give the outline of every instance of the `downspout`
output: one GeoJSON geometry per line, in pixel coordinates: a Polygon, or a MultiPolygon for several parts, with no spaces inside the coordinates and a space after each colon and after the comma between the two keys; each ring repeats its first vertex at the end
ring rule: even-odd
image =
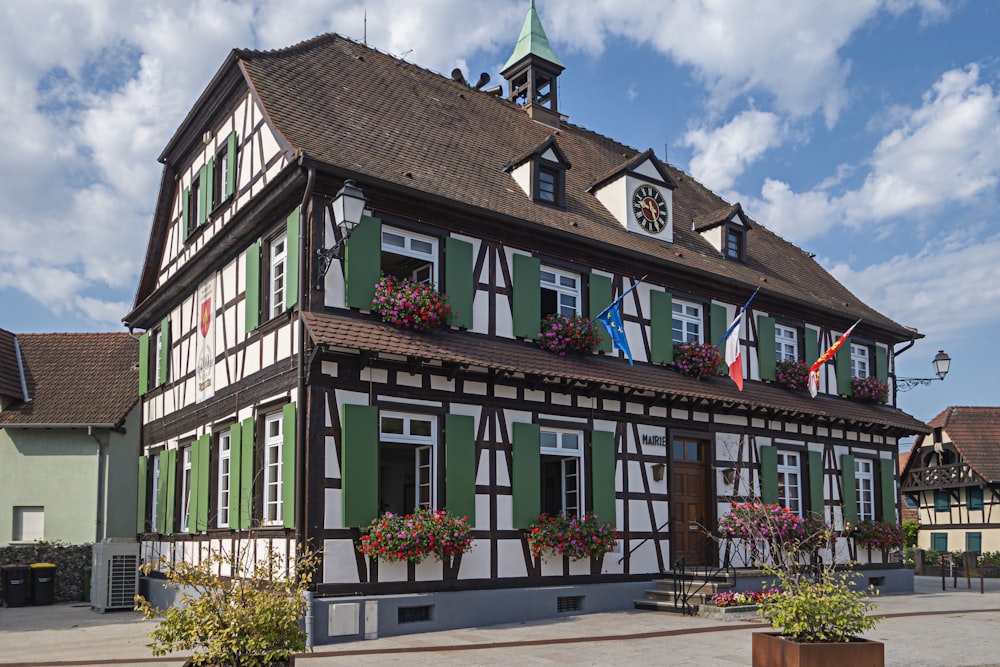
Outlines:
{"type": "Polygon", "coordinates": [[[895,368],[896,364],[896,359],[899,355],[913,347],[915,344],[916,339],[912,337],[905,345],[905,346],[899,349],[893,349],[892,362],[892,372],[891,376],[893,381],[893,386],[892,403],[893,407],[898,408],[897,401],[897,393],[895,389],[896,372],[895,368]]]}
{"type": "Polygon", "coordinates": [[[105,449],[104,444],[101,440],[94,432],[92,425],[87,425],[87,434],[94,439],[97,444],[97,457],[98,461],[97,470],[97,488],[95,534],[94,543],[99,543],[103,540],[102,533],[104,526],[103,516],[105,505],[105,495],[107,491],[107,486],[105,482],[106,470],[105,459],[104,461],[105,449]]]}
{"type": "MultiPolygon", "coordinates": [[[[296,545],[302,547],[307,536],[305,511],[306,479],[307,417],[309,413],[306,402],[305,330],[304,313],[306,298],[312,291],[312,283],[308,278],[307,268],[311,263],[306,253],[306,236],[311,233],[308,212],[315,184],[316,169],[311,165],[308,169],[308,177],[299,211],[299,246],[298,251],[299,261],[298,272],[300,297],[298,301],[298,364],[297,393],[298,415],[296,422],[296,438],[295,463],[296,467],[295,526],[296,545]]],[[[304,620],[307,648],[312,648],[314,644],[313,611],[312,591],[305,591],[306,609],[304,620]]],[[[300,165],[304,154],[300,153],[299,159],[300,165]]]]}

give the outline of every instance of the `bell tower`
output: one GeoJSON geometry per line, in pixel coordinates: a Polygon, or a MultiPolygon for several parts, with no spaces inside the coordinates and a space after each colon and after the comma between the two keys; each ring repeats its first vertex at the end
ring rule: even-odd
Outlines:
{"type": "Polygon", "coordinates": [[[524,20],[519,37],[513,52],[501,71],[501,75],[507,80],[510,100],[523,106],[532,119],[559,128],[560,120],[557,96],[557,77],[566,68],[552,50],[535,8],[534,0],[530,0],[528,12],[524,20]]]}

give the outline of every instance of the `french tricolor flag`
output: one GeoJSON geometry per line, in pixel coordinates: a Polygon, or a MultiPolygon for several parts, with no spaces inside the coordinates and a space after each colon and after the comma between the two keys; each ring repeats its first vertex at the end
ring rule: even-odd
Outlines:
{"type": "Polygon", "coordinates": [[[725,361],[729,369],[729,376],[741,392],[743,389],[743,368],[740,342],[742,321],[745,309],[741,309],[736,316],[730,326],[726,336],[725,361]]]}

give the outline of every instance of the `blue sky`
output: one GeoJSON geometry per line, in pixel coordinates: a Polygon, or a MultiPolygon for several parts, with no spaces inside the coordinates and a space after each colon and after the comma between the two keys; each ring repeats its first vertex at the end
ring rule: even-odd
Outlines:
{"type": "MultiPolygon", "coordinates": [[[[900,395],[899,406],[926,421],[948,405],[997,405],[1000,362],[991,345],[1000,320],[1000,228],[996,215],[1000,174],[1000,56],[995,45],[1000,6],[992,2],[933,0],[754,0],[663,0],[536,0],[554,51],[568,67],[560,79],[560,108],[573,122],[642,150],[650,147],[776,232],[810,252],[854,293],[897,321],[926,335],[897,360],[899,376],[933,376],[930,359],[942,348],[954,358],[948,379],[900,395]]],[[[129,0],[55,1],[13,0],[0,7],[0,83],[7,92],[0,104],[0,327],[17,332],[116,330],[134,295],[161,172],[156,157],[232,47],[279,48],[333,30],[440,73],[460,67],[472,81],[484,70],[498,83],[498,71],[513,48],[528,2],[447,0],[185,0],[139,3],[129,0]]]]}

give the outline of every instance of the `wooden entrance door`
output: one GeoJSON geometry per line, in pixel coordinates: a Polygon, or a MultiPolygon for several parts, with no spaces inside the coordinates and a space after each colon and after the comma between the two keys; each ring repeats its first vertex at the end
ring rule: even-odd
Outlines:
{"type": "Polygon", "coordinates": [[[705,538],[703,527],[707,528],[712,518],[709,513],[707,473],[707,461],[708,441],[681,437],[675,437],[672,441],[672,470],[670,494],[671,530],[671,568],[682,556],[688,565],[703,565],[706,559],[705,538]]]}

